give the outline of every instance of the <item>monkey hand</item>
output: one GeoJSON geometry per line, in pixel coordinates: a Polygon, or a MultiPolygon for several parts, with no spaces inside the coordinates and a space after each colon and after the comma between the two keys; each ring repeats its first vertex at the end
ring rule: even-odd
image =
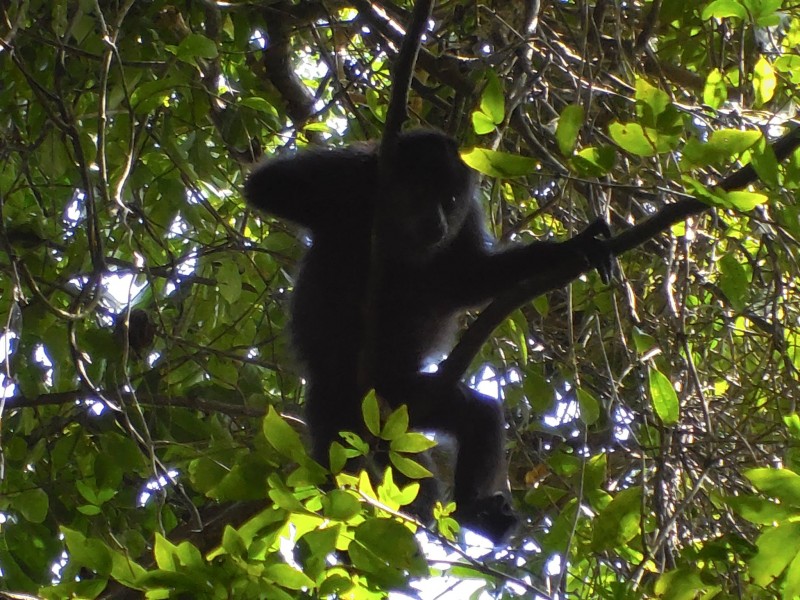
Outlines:
{"type": "Polygon", "coordinates": [[[611,237],[611,232],[607,222],[602,218],[597,218],[573,239],[577,245],[578,250],[582,255],[587,264],[592,268],[597,270],[604,284],[608,284],[615,272],[615,256],[608,242],[611,237]]]}

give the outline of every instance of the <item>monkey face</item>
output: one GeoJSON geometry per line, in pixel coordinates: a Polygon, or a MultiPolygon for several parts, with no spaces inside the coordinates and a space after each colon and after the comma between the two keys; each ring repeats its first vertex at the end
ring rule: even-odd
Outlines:
{"type": "Polygon", "coordinates": [[[472,207],[473,174],[460,158],[455,141],[440,132],[426,131],[404,133],[382,179],[377,209],[378,236],[381,247],[390,255],[412,262],[424,261],[446,246],[458,235],[472,207]]]}
{"type": "Polygon", "coordinates": [[[439,184],[439,189],[433,188],[434,182],[417,180],[391,190],[387,190],[382,199],[384,209],[379,211],[379,217],[377,233],[381,247],[390,254],[412,262],[423,261],[451,243],[462,227],[472,202],[471,198],[456,194],[453,190],[439,184]]]}

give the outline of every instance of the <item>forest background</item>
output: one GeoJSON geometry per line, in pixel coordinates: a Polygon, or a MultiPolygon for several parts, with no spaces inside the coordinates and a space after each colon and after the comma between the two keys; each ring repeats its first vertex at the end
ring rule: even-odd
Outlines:
{"type": "MultiPolygon", "coordinates": [[[[0,587],[8,597],[124,597],[271,598],[422,596],[621,598],[800,598],[800,389],[800,300],[798,293],[800,155],[779,161],[769,143],[791,130],[800,83],[800,6],[781,0],[437,2],[422,46],[408,102],[412,124],[443,129],[459,138],[466,162],[482,174],[481,198],[494,236],[505,242],[566,238],[600,215],[619,234],[678,203],[700,200],[709,207],[621,255],[618,277],[608,286],[592,273],[526,304],[501,321],[488,343],[468,346],[470,380],[506,403],[511,494],[526,522],[507,547],[493,552],[459,545],[445,510],[438,528],[424,533],[401,513],[414,488],[354,480],[326,489],[303,444],[302,386],[286,335],[288,296],[304,241],[291,226],[250,213],[240,197],[243,179],[256,160],[313,144],[340,145],[381,136],[391,89],[391,69],[414,5],[392,1],[134,2],[0,1],[0,587]],[[712,187],[747,163],[761,182],[734,192],[712,187]]],[[[401,414],[383,423],[368,413],[375,439],[398,440],[406,434],[401,414]]]]}

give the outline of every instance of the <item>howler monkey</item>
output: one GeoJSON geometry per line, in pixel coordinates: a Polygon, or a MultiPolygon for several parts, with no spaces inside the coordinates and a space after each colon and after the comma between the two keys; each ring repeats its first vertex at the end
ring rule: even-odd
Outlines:
{"type": "Polygon", "coordinates": [[[311,242],[296,280],[291,311],[292,340],[308,381],[306,412],[315,459],[327,465],[329,444],[344,430],[362,430],[361,400],[370,387],[393,407],[407,404],[412,427],[453,434],[458,444],[453,492],[462,524],[500,542],[517,522],[506,500],[497,494],[497,478],[504,478],[504,418],[501,403],[460,384],[447,383],[434,375],[420,373],[426,361],[448,351],[460,317],[467,308],[483,304],[523,280],[558,281],[577,267],[598,268],[606,279],[611,257],[600,237],[609,235],[604,221],[597,221],[575,238],[564,242],[537,242],[524,246],[494,249],[483,225],[484,214],[474,198],[474,175],[460,158],[455,140],[432,129],[401,133],[390,155],[379,158],[376,144],[324,150],[305,150],[295,155],[268,160],[256,168],[245,183],[245,197],[252,206],[310,230],[311,242]],[[369,362],[369,373],[359,372],[369,362]]]}

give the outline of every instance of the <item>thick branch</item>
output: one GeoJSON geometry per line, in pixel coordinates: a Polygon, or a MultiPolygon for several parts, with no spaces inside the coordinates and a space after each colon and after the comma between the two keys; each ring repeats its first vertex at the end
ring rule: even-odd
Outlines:
{"type": "Polygon", "coordinates": [[[382,141],[382,150],[394,144],[395,140],[408,116],[407,109],[408,95],[421,43],[422,36],[426,30],[433,4],[432,0],[418,0],[415,5],[411,21],[404,37],[402,45],[395,64],[392,80],[392,93],[386,119],[382,141]]]}
{"type": "MultiPolygon", "coordinates": [[[[121,398],[127,402],[136,401],[143,405],[148,405],[166,407],[183,407],[213,414],[223,414],[247,417],[264,417],[265,410],[245,406],[193,397],[179,397],[159,395],[140,394],[136,397],[129,393],[124,393],[121,398]]],[[[50,405],[73,405],[88,399],[93,395],[81,389],[72,391],[49,393],[30,398],[19,395],[6,398],[7,408],[14,409],[32,407],[40,407],[50,405]]]]}
{"type": "MultiPolygon", "coordinates": [[[[391,170],[386,167],[395,160],[397,141],[400,130],[407,118],[407,110],[408,94],[422,38],[431,14],[433,0],[418,0],[414,7],[411,22],[408,27],[394,66],[392,81],[392,92],[383,135],[380,147],[378,168],[382,176],[391,170]]],[[[368,382],[372,380],[371,374],[374,370],[376,337],[375,326],[375,313],[376,291],[382,277],[380,260],[376,257],[374,240],[375,236],[375,226],[373,222],[369,276],[366,296],[362,311],[366,343],[362,346],[358,364],[360,382],[368,382]]],[[[363,10],[372,11],[371,6],[366,6],[363,10]]]]}
{"type": "Polygon", "coordinates": [[[263,54],[265,72],[286,103],[287,112],[296,128],[301,128],[314,112],[314,96],[297,74],[291,60],[291,43],[290,28],[282,9],[288,9],[289,5],[284,1],[272,7],[266,20],[268,39],[268,45],[263,54]]]}

